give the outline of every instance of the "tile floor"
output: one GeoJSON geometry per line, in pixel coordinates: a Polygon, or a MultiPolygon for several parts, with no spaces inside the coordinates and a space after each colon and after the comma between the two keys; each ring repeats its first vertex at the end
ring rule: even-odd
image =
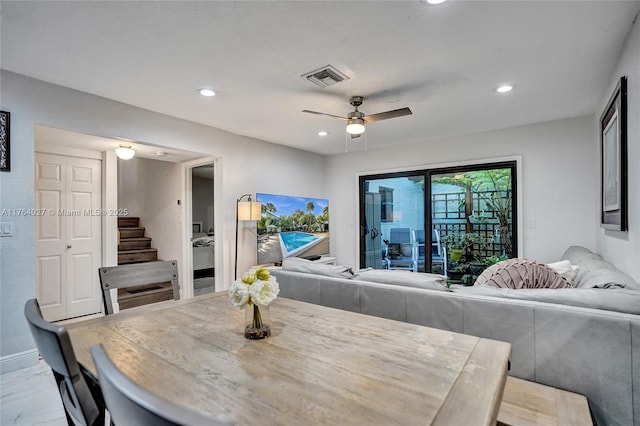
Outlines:
{"type": "MultiPolygon", "coordinates": [[[[23,426],[66,426],[67,423],[63,405],[51,369],[44,361],[40,360],[38,365],[0,375],[0,426],[18,425],[23,426]]],[[[104,314],[96,314],[55,322],[62,325],[102,316],[104,314]]]]}
{"type": "Polygon", "coordinates": [[[194,279],[194,296],[198,296],[204,294],[212,293],[215,292],[215,285],[213,277],[205,277],[203,278],[194,279]]]}
{"type": "Polygon", "coordinates": [[[50,369],[46,363],[40,361],[38,365],[0,375],[0,425],[4,426],[15,425],[33,426],[37,425],[56,426],[63,426],[67,424],[62,403],[56,387],[55,381],[50,369]]]}

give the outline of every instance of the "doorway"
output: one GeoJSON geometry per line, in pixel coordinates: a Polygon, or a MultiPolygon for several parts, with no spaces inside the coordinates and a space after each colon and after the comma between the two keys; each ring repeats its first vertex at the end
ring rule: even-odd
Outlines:
{"type": "Polygon", "coordinates": [[[507,258],[518,257],[517,219],[517,161],[497,162],[364,176],[360,176],[360,268],[370,267],[378,269],[403,269],[415,272],[429,272],[447,275],[450,282],[471,285],[484,268],[507,258]]]}
{"type": "Polygon", "coordinates": [[[424,186],[424,174],[420,172],[406,173],[397,173],[363,177],[361,181],[361,197],[364,202],[363,216],[361,220],[361,247],[365,248],[361,255],[361,267],[371,267],[377,269],[404,269],[418,272],[418,259],[413,246],[416,241],[416,231],[425,229],[424,186]]]}
{"type": "MultiPolygon", "coordinates": [[[[132,147],[136,152],[133,162],[137,159],[156,160],[174,164],[176,168],[175,176],[170,181],[173,195],[162,208],[151,207],[153,214],[144,216],[147,223],[151,217],[161,221],[161,213],[171,210],[172,218],[161,223],[152,231],[154,244],[160,244],[169,250],[159,254],[165,258],[178,260],[180,268],[181,297],[188,298],[193,296],[193,277],[191,239],[192,225],[191,211],[187,211],[186,207],[191,208],[191,168],[211,163],[220,164],[222,159],[216,159],[204,153],[138,142],[131,142],[132,147]]],[[[118,204],[118,175],[127,171],[118,165],[118,159],[114,152],[120,141],[111,138],[81,133],[44,125],[36,125],[34,129],[35,152],[41,152],[73,157],[93,158],[102,161],[102,193],[101,210],[108,213],[101,217],[102,257],[90,276],[97,277],[96,271],[99,266],[112,266],[118,264],[118,232],[117,215],[111,215],[110,212],[122,211],[126,206],[118,204]]],[[[167,198],[167,190],[160,191],[150,184],[146,191],[138,182],[139,178],[155,184],[159,181],[153,174],[142,171],[132,176],[136,178],[128,184],[138,192],[134,197],[146,205],[154,204],[161,197],[167,198]]],[[[222,222],[218,226],[218,240],[223,236],[222,222]]],[[[139,215],[138,212],[127,210],[129,216],[139,215]]],[[[222,220],[222,215],[216,215],[216,221],[222,220]]],[[[217,193],[222,195],[222,188],[218,186],[217,193]]],[[[221,280],[222,271],[215,278],[221,280]]],[[[220,173],[221,167],[216,167],[216,173],[220,173]]],[[[99,281],[94,288],[100,289],[99,281]]],[[[161,171],[160,178],[165,175],[161,171]]],[[[222,259],[221,253],[216,254],[222,259]]],[[[223,181],[217,178],[219,184],[223,181]]],[[[224,285],[218,284],[219,289],[224,285]]]]}
{"type": "Polygon", "coordinates": [[[191,235],[193,274],[193,288],[194,296],[215,292],[215,252],[214,203],[214,163],[201,164],[191,168],[191,217],[192,231],[191,235]]]}

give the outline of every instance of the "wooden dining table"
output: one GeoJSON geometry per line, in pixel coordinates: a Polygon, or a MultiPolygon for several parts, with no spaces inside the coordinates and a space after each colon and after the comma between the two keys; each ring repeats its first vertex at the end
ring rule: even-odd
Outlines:
{"type": "Polygon", "coordinates": [[[88,348],[101,342],[115,364],[135,382],[166,399],[189,408],[217,416],[239,425],[484,425],[495,424],[506,379],[511,347],[507,343],[280,298],[273,301],[270,306],[272,336],[262,340],[249,340],[244,337],[244,310],[232,307],[226,293],[216,293],[185,300],[165,302],[125,310],[115,314],[67,325],[78,360],[90,373],[97,374],[88,348]]]}

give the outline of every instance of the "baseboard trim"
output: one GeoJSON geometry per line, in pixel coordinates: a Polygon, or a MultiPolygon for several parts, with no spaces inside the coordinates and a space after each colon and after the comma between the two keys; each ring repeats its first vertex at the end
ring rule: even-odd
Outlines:
{"type": "Polygon", "coordinates": [[[12,354],[0,357],[0,373],[2,374],[21,369],[33,366],[38,364],[39,358],[39,352],[35,349],[26,351],[12,354]]]}

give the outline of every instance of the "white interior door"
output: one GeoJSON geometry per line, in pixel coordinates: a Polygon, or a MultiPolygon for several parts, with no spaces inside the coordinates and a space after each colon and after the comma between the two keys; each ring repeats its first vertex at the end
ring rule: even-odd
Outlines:
{"type": "Polygon", "coordinates": [[[52,321],[101,312],[101,296],[97,270],[101,263],[101,160],[36,153],[35,175],[36,195],[36,294],[45,318],[52,321]]]}

